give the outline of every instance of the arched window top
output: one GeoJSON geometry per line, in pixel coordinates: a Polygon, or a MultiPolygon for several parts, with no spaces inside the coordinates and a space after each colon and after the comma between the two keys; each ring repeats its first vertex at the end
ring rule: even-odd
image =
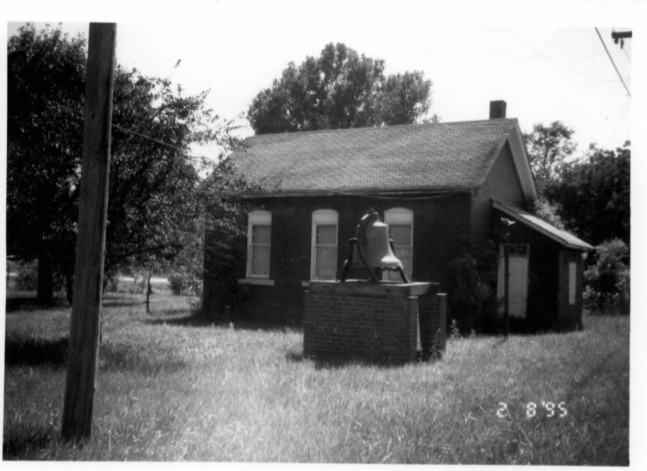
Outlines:
{"type": "Polygon", "coordinates": [[[396,207],[385,210],[385,215],[384,219],[386,224],[413,224],[413,211],[409,209],[401,207],[396,207]]]}
{"type": "Polygon", "coordinates": [[[319,209],[312,212],[312,218],[313,224],[338,224],[338,212],[334,210],[330,209],[319,209]]]}
{"type": "Polygon", "coordinates": [[[271,212],[264,210],[256,210],[249,213],[249,224],[262,225],[271,224],[272,217],[271,212]]]}

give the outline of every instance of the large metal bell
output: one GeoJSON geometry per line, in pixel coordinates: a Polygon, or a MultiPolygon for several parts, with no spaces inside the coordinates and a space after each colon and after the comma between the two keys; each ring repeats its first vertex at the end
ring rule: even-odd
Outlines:
{"type": "Polygon", "coordinates": [[[362,267],[368,271],[369,278],[375,282],[379,282],[383,271],[388,270],[396,271],[401,275],[403,282],[410,282],[404,271],[402,263],[394,254],[391,240],[388,235],[388,226],[380,220],[379,215],[375,210],[369,210],[361,219],[356,228],[356,237],[349,239],[349,257],[344,263],[341,280],[344,282],[350,268],[362,267]]]}

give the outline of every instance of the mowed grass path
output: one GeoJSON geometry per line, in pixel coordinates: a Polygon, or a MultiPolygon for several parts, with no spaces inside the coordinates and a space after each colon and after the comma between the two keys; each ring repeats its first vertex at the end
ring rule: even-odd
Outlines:
{"type": "Polygon", "coordinates": [[[31,460],[168,460],[361,463],[411,463],[628,465],[629,415],[629,319],[620,317],[586,318],[584,332],[503,338],[479,336],[449,341],[445,358],[439,362],[390,367],[357,364],[323,365],[302,356],[302,332],[295,330],[210,326],[189,320],[188,305],[180,297],[154,296],[153,315],[145,315],[140,296],[108,296],[103,316],[103,335],[92,439],[84,447],[73,447],[59,441],[70,309],[18,310],[6,314],[6,346],[3,459],[31,460]],[[553,418],[541,405],[542,401],[562,404],[568,414],[556,409],[553,418]],[[538,404],[536,416],[526,416],[530,402],[538,404]]]}

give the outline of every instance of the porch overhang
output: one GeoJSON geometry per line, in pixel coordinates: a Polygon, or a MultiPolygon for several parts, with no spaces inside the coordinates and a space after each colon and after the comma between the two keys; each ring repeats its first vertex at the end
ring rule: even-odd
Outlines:
{"type": "Polygon", "coordinates": [[[593,250],[594,247],[568,232],[557,228],[545,221],[523,210],[509,206],[497,200],[492,199],[492,204],[493,208],[502,212],[522,224],[532,229],[553,240],[566,248],[584,251],[593,250]]]}

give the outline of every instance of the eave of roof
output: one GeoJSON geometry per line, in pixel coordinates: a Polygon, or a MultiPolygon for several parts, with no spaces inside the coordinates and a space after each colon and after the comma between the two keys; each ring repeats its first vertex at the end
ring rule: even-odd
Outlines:
{"type": "Polygon", "coordinates": [[[227,194],[227,196],[233,198],[253,200],[254,199],[307,197],[332,197],[330,196],[381,198],[405,198],[403,199],[434,198],[440,196],[461,193],[471,193],[475,188],[466,187],[462,188],[454,187],[439,188],[432,189],[421,188],[402,190],[386,190],[377,188],[373,189],[345,189],[286,191],[253,191],[227,194]]]}
{"type": "Polygon", "coordinates": [[[594,249],[594,247],[566,231],[557,228],[545,221],[523,210],[509,206],[497,200],[493,199],[492,204],[494,208],[501,211],[512,218],[564,246],[572,249],[585,251],[594,249]]]}

